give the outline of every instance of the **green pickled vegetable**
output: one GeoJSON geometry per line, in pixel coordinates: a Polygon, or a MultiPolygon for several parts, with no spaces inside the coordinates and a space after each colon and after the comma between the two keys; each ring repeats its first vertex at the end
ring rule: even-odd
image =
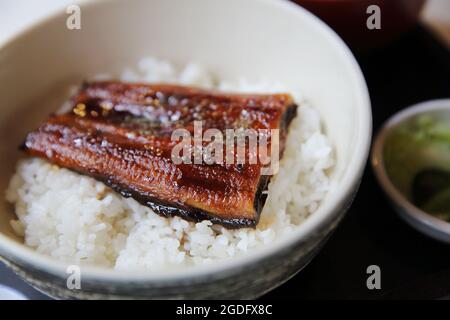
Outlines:
{"type": "Polygon", "coordinates": [[[450,117],[437,113],[414,117],[392,129],[386,140],[384,148],[384,164],[388,175],[396,187],[412,202],[427,212],[446,220],[450,218],[450,117]]]}

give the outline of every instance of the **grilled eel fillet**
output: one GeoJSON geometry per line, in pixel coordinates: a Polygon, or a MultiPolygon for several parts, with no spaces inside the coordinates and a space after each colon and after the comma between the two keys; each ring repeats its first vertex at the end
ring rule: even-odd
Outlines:
{"type": "Polygon", "coordinates": [[[71,99],[71,110],[62,114],[53,114],[36,130],[27,135],[23,148],[29,155],[44,158],[55,164],[95,178],[103,182],[126,197],[132,197],[140,203],[149,207],[157,213],[166,216],[177,215],[194,221],[207,220],[232,228],[256,226],[265,200],[264,192],[270,177],[261,175],[262,163],[252,164],[175,164],[171,159],[171,150],[180,141],[172,141],[171,134],[175,129],[184,128],[193,134],[195,120],[201,120],[203,129],[216,128],[222,131],[243,127],[257,129],[280,129],[279,139],[280,153],[283,149],[288,125],[296,113],[296,107],[291,96],[287,94],[253,95],[227,94],[187,87],[159,84],[136,84],[109,81],[85,83],[71,99]]]}

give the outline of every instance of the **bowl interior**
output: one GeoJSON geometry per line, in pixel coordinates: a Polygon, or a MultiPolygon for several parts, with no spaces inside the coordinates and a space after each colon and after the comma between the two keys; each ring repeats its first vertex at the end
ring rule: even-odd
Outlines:
{"type": "MultiPolygon", "coordinates": [[[[49,18],[10,41],[0,51],[0,160],[0,189],[5,190],[20,154],[18,147],[26,133],[60,105],[67,96],[69,87],[92,75],[105,72],[120,72],[125,66],[134,66],[140,58],[150,55],[166,59],[180,65],[195,61],[212,71],[215,76],[230,80],[243,77],[253,80],[266,79],[277,80],[299,89],[323,117],[324,127],[336,149],[337,164],[333,173],[334,184],[342,186],[330,193],[314,219],[318,222],[325,219],[358,179],[365,162],[371,129],[370,106],[364,80],[351,54],[336,35],[312,15],[293,4],[282,1],[256,0],[249,1],[233,0],[226,1],[214,0],[139,0],[125,1],[114,0],[107,2],[88,2],[81,6],[81,30],[67,30],[66,25],[67,14],[61,13],[49,18]]],[[[21,242],[13,233],[8,221],[13,217],[12,209],[0,196],[0,233],[21,242]]]]}

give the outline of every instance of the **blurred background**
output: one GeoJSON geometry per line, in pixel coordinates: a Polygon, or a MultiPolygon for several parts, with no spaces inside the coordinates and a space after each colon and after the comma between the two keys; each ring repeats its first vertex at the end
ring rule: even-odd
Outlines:
{"type": "MultiPolygon", "coordinates": [[[[382,298],[450,298],[450,246],[439,243],[420,234],[401,221],[387,203],[368,165],[358,196],[341,225],[317,257],[307,268],[287,283],[262,298],[342,299],[363,298],[371,299],[382,298]],[[369,291],[366,286],[366,267],[372,264],[379,265],[382,271],[382,290],[369,291]]],[[[369,87],[373,109],[374,133],[390,115],[412,104],[425,100],[450,97],[450,0],[294,0],[299,4],[318,15],[343,37],[358,59],[369,87]],[[381,30],[370,30],[366,27],[367,7],[375,4],[381,8],[381,30]]],[[[80,1],[62,0],[0,0],[0,45],[31,24],[58,10],[63,10],[69,5],[80,1]]],[[[20,280],[0,262],[0,299],[3,285],[17,290],[30,299],[43,299],[47,298],[20,280]]]]}

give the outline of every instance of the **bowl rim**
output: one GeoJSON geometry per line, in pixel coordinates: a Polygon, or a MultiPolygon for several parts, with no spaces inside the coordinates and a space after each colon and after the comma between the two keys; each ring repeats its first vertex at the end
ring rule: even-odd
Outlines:
{"type": "Polygon", "coordinates": [[[450,111],[450,99],[436,99],[418,103],[404,109],[396,113],[392,116],[383,124],[376,137],[373,144],[371,158],[371,163],[376,177],[384,192],[395,205],[402,209],[402,213],[413,220],[407,220],[407,222],[421,232],[440,240],[445,241],[438,236],[433,236],[428,234],[421,229],[417,227],[416,223],[429,230],[437,231],[438,233],[445,234],[450,236],[450,223],[433,216],[411,203],[401,191],[394,185],[386,171],[383,158],[384,153],[383,151],[384,143],[388,135],[399,125],[406,120],[411,119],[412,117],[432,111],[450,111]]]}
{"type": "MultiPolygon", "coordinates": [[[[240,268],[244,268],[255,264],[297,243],[306,239],[313,233],[331,221],[341,211],[345,210],[346,201],[355,191],[358,186],[368,159],[372,132],[372,118],[370,97],[366,82],[360,67],[351,51],[337,33],[316,16],[302,7],[290,1],[251,0],[302,18],[305,22],[331,44],[350,72],[353,91],[353,99],[358,107],[355,129],[354,147],[349,158],[347,167],[342,174],[338,190],[319,206],[318,210],[308,217],[297,230],[283,237],[266,247],[256,248],[244,255],[222,260],[220,262],[186,268],[175,268],[162,271],[142,270],[130,270],[126,271],[89,265],[81,266],[83,281],[104,281],[117,284],[136,281],[141,281],[163,284],[188,279],[197,279],[215,276],[224,276],[240,268]]],[[[74,264],[59,261],[46,255],[39,253],[23,244],[16,241],[0,232],[0,255],[6,258],[59,277],[68,277],[67,267],[74,264]]],[[[10,45],[48,23],[60,18],[66,13],[62,10],[57,10],[31,24],[0,44],[0,52],[10,45]]],[[[101,0],[83,0],[78,3],[81,7],[85,7],[106,4],[101,0]]]]}

